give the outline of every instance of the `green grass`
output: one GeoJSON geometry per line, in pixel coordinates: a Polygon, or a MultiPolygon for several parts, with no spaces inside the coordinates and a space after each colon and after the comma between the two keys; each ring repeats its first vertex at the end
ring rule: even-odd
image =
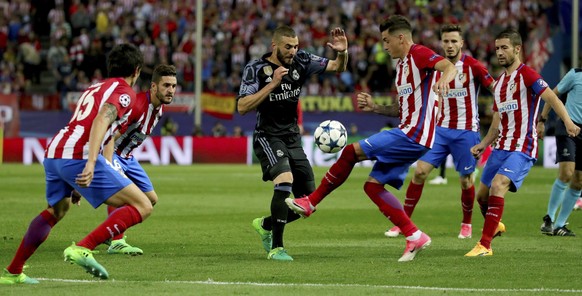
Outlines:
{"type": "MultiPolygon", "coordinates": [[[[404,238],[388,239],[382,234],[390,224],[363,192],[362,187],[370,168],[356,167],[348,181],[324,201],[312,217],[294,222],[286,228],[285,245],[296,261],[280,263],[267,260],[258,236],[249,225],[253,218],[268,214],[273,184],[260,181],[260,168],[256,166],[209,165],[145,167],[153,181],[160,200],[150,218],[127,232],[129,242],[143,249],[146,254],[138,257],[105,254],[106,248],[100,245],[96,259],[108,269],[112,279],[105,281],[92,280],[81,268],[63,262],[62,251],[73,241],[78,241],[105,218],[106,210],[102,208],[95,210],[85,201],[78,207],[73,207],[65,219],[54,228],[49,238],[28,262],[27,275],[41,279],[41,284],[34,286],[0,286],[0,295],[224,295],[416,295],[420,294],[441,295],[487,294],[502,295],[552,295],[569,292],[582,293],[582,281],[578,280],[581,268],[580,255],[582,245],[580,238],[548,237],[540,234],[539,227],[545,214],[548,195],[557,171],[534,167],[519,192],[507,194],[504,219],[508,232],[493,242],[494,256],[483,258],[466,258],[462,256],[478,242],[483,221],[477,205],[475,209],[473,239],[457,240],[461,220],[460,192],[455,171],[448,170],[449,185],[426,185],[422,199],[413,216],[415,223],[432,237],[433,245],[410,263],[397,263],[404,247],[404,238]]],[[[28,166],[5,164],[0,166],[0,268],[9,263],[31,219],[44,209],[44,173],[41,165],[28,166]]],[[[574,212],[569,220],[572,231],[582,234],[582,213],[574,212]]],[[[326,168],[315,168],[317,181],[324,173],[326,168]]],[[[391,190],[401,199],[404,195],[405,187],[401,191],[391,190]]]]}

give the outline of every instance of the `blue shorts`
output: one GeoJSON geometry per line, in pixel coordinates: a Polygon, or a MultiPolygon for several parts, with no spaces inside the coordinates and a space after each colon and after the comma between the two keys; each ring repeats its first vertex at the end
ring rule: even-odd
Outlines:
{"type": "Polygon", "coordinates": [[[452,155],[456,170],[462,177],[470,174],[475,170],[477,162],[469,149],[480,142],[480,136],[478,132],[463,130],[452,129],[441,127],[437,127],[435,141],[432,149],[419,159],[430,164],[435,167],[439,167],[443,161],[446,161],[448,154],[452,155]]]}
{"type": "Polygon", "coordinates": [[[154,190],[153,186],[148,176],[142,167],[136,159],[132,156],[129,158],[124,158],[114,153],[113,158],[113,163],[114,167],[119,168],[123,171],[126,176],[143,192],[149,192],[154,190]]]}
{"type": "Polygon", "coordinates": [[[54,159],[46,158],[43,162],[46,178],[46,198],[49,205],[53,206],[65,197],[69,197],[73,189],[77,190],[94,208],[97,208],[113,195],[131,184],[131,180],[117,172],[109,162],[100,154],[95,164],[94,177],[89,187],[80,187],[75,182],[76,176],[82,172],[86,164],[86,160],[69,159],[54,159]]]}
{"type": "Polygon", "coordinates": [[[409,138],[399,128],[394,128],[390,130],[385,130],[375,134],[368,138],[358,141],[363,151],[369,159],[377,160],[373,167],[370,177],[372,177],[383,184],[387,184],[397,189],[401,188],[411,165],[430,149],[417,143],[409,138]]]}
{"type": "Polygon", "coordinates": [[[488,159],[483,171],[481,178],[481,182],[490,188],[491,187],[491,183],[496,174],[500,174],[509,178],[512,182],[509,191],[516,192],[521,186],[525,178],[536,161],[537,160],[521,152],[509,152],[509,151],[494,149],[488,159]]]}

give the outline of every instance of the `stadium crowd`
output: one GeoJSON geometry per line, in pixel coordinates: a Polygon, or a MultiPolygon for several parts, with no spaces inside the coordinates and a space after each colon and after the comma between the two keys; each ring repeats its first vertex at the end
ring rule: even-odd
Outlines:
{"type": "MultiPolygon", "coordinates": [[[[350,63],[347,71],[340,74],[328,74],[313,78],[304,89],[305,94],[331,95],[356,90],[367,90],[375,92],[389,91],[393,84],[393,66],[378,37],[377,24],[386,17],[393,14],[407,15],[415,28],[421,28],[414,41],[438,51],[438,30],[442,23],[457,23],[465,27],[466,52],[484,62],[495,77],[499,70],[494,61],[493,36],[507,26],[517,27],[528,43],[538,43],[545,48],[544,38],[548,37],[550,26],[546,13],[555,5],[549,0],[493,0],[486,6],[474,1],[452,0],[405,0],[391,1],[369,0],[280,1],[251,0],[214,0],[204,2],[204,17],[202,78],[204,90],[225,93],[236,93],[239,87],[242,68],[249,60],[258,58],[270,49],[270,31],[280,24],[289,24],[297,31],[303,48],[318,55],[331,57],[333,53],[326,46],[330,28],[338,26],[344,28],[349,38],[350,63]]],[[[0,2],[0,90],[4,93],[25,93],[30,85],[41,83],[41,71],[48,70],[56,79],[55,91],[63,94],[68,91],[82,89],[106,76],[105,55],[116,43],[131,42],[139,46],[145,57],[145,64],[138,88],[146,89],[153,67],[159,63],[170,63],[178,68],[179,92],[194,91],[195,0],[178,1],[160,0],[115,0],[107,1],[85,0],[10,0],[0,2]]],[[[526,62],[531,63],[526,53],[526,62]]]]}

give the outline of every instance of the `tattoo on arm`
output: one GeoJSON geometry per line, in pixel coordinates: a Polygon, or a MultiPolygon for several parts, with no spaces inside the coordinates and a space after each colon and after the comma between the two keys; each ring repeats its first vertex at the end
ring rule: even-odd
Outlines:
{"type": "Polygon", "coordinates": [[[376,113],[394,117],[398,117],[399,115],[399,110],[398,105],[378,105],[376,113]]]}
{"type": "Polygon", "coordinates": [[[107,103],[105,103],[103,107],[104,107],[103,111],[105,116],[105,118],[107,118],[110,124],[114,122],[117,118],[118,112],[117,114],[117,109],[114,105],[107,103]]]}

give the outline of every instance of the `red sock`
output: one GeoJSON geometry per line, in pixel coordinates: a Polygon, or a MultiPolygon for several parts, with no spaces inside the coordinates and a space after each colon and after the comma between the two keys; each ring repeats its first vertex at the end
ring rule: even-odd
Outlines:
{"type": "Polygon", "coordinates": [[[504,198],[496,196],[489,196],[489,206],[485,217],[484,228],[483,226],[482,236],[480,241],[483,246],[487,248],[491,248],[491,242],[500,221],[502,217],[504,206],[504,198]]]}
{"type": "MultiPolygon", "coordinates": [[[[108,204],[107,208],[108,216],[112,216],[111,215],[114,211],[118,209],[117,207],[109,206],[108,204]]],[[[116,240],[123,239],[124,237],[124,232],[121,232],[113,237],[112,240],[116,240]]]]}
{"type": "Polygon", "coordinates": [[[487,211],[488,207],[488,201],[481,200],[477,199],[480,208],[480,212],[481,212],[483,217],[485,218],[486,216],[487,211]]]}
{"type": "Polygon", "coordinates": [[[472,212],[474,204],[475,194],[475,188],[476,187],[472,186],[470,188],[462,190],[461,201],[462,202],[463,218],[462,223],[469,224],[471,224],[472,220],[472,212]]]}
{"type": "Polygon", "coordinates": [[[11,263],[7,268],[8,271],[13,274],[18,274],[22,273],[23,267],[26,261],[47,238],[52,228],[58,221],[48,210],[45,210],[32,220],[27,231],[24,236],[19,246],[11,263]]]}
{"type": "Polygon", "coordinates": [[[424,185],[424,183],[420,184],[416,184],[411,181],[407,189],[405,198],[404,207],[404,211],[410,218],[415,208],[421,197],[424,185]]]}
{"type": "Polygon", "coordinates": [[[126,205],[117,209],[100,225],[76,245],[84,247],[93,250],[98,245],[120,233],[122,233],[128,228],[141,222],[142,218],[138,210],[134,207],[130,205],[126,205]]]}
{"type": "Polygon", "coordinates": [[[358,162],[357,157],[352,143],[345,147],[339,159],[332,166],[324,176],[320,184],[314,192],[309,195],[309,199],[312,205],[315,206],[321,202],[325,197],[344,182],[350,174],[354,166],[358,162]]]}
{"type": "Polygon", "coordinates": [[[366,182],[363,189],[373,202],[378,206],[380,210],[394,225],[399,227],[402,232],[405,236],[410,236],[419,229],[415,225],[404,211],[402,206],[397,198],[392,194],[384,189],[384,186],[376,183],[366,182]]]}

